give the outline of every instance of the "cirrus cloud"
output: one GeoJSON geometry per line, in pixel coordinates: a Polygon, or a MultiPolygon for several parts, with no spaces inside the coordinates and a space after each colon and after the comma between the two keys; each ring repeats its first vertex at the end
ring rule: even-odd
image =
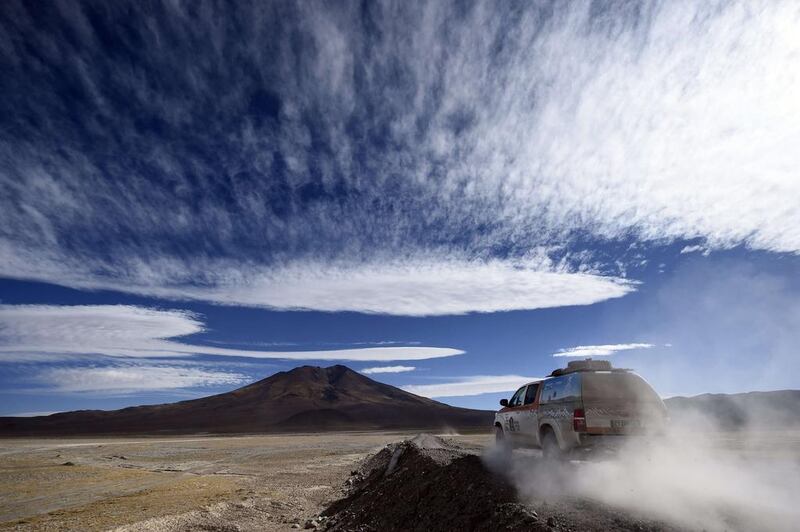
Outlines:
{"type": "Polygon", "coordinates": [[[792,2],[736,1],[722,4],[658,2],[641,5],[556,2],[513,7],[486,2],[393,2],[318,4],[240,3],[225,16],[179,4],[122,3],[101,8],[80,2],[46,5],[34,15],[22,3],[0,2],[0,59],[5,68],[0,90],[0,112],[7,130],[0,147],[0,275],[83,288],[107,288],[150,295],[275,308],[422,315],[543,308],[601,301],[631,291],[609,272],[625,270],[626,257],[602,257],[592,243],[633,239],[649,245],[698,237],[709,250],[742,245],[775,252],[800,253],[799,167],[800,111],[799,6],[792,2]],[[545,249],[554,265],[517,266],[535,249],[545,249]],[[520,291],[496,289],[518,284],[520,291]]]}
{"type": "Polygon", "coordinates": [[[418,395],[431,398],[473,396],[489,393],[506,392],[514,391],[521,386],[530,382],[541,380],[541,378],[529,377],[514,375],[504,375],[502,376],[474,376],[464,377],[448,382],[434,384],[412,385],[407,385],[400,387],[406,391],[418,395]]]}
{"type": "Polygon", "coordinates": [[[67,356],[72,355],[100,355],[122,357],[180,357],[194,354],[296,360],[340,360],[363,361],[419,360],[460,355],[463,351],[451,348],[418,346],[402,347],[398,346],[306,351],[267,351],[235,349],[180,342],[174,338],[202,332],[204,325],[197,314],[180,310],[163,310],[121,305],[61,306],[49,305],[0,305],[0,358],[24,359],[25,355],[67,356]]]}
{"type": "Polygon", "coordinates": [[[129,365],[125,366],[64,368],[60,367],[48,368],[40,372],[36,377],[37,382],[47,385],[47,392],[79,393],[98,392],[107,395],[111,393],[138,393],[150,391],[161,391],[214,386],[231,386],[246,383],[251,379],[247,376],[239,373],[196,368],[174,367],[155,365],[129,365]]]}
{"type": "Polygon", "coordinates": [[[61,259],[40,260],[28,255],[20,255],[7,248],[5,256],[0,242],[0,269],[0,273],[15,278],[15,268],[25,268],[28,277],[46,281],[58,278],[61,284],[89,289],[110,289],[172,299],[192,299],[224,304],[287,310],[357,311],[366,313],[420,316],[505,311],[591,304],[623,296],[636,290],[637,282],[592,271],[572,272],[566,265],[553,263],[546,255],[523,261],[491,260],[461,260],[439,257],[398,259],[352,264],[346,263],[294,262],[278,267],[246,267],[217,260],[197,261],[190,267],[171,260],[160,260],[145,264],[131,260],[133,265],[108,271],[108,277],[98,278],[90,272],[104,267],[90,259],[84,263],[65,261],[61,259]]]}
{"type": "Polygon", "coordinates": [[[627,344],[614,344],[578,346],[559,350],[559,351],[551,356],[556,357],[580,357],[603,356],[609,356],[621,351],[655,348],[655,344],[645,343],[629,343],[627,344]]]}
{"type": "Polygon", "coordinates": [[[417,368],[413,366],[384,366],[382,367],[373,367],[362,369],[360,373],[367,374],[397,373],[414,371],[417,368]]]}

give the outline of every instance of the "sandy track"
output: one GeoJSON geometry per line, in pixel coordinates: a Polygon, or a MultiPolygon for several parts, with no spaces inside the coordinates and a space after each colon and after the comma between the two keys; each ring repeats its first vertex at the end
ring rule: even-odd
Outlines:
{"type": "MultiPolygon", "coordinates": [[[[291,530],[293,525],[314,516],[330,501],[341,496],[341,488],[356,463],[384,445],[414,435],[407,433],[337,433],[224,437],[69,439],[26,439],[0,440],[0,529],[23,530],[106,530],[121,526],[125,530],[171,530],[201,527],[222,530],[231,529],[234,522],[238,530],[291,530]]],[[[491,439],[487,434],[456,437],[471,444],[484,445],[491,439]]]]}

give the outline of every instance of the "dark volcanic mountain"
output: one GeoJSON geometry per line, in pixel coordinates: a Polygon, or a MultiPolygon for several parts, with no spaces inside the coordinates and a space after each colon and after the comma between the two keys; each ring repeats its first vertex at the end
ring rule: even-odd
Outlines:
{"type": "Polygon", "coordinates": [[[33,435],[215,433],[236,433],[395,429],[429,429],[481,427],[488,428],[492,426],[493,412],[458,408],[408,393],[395,387],[374,381],[344,366],[337,365],[326,368],[305,366],[277,374],[234,391],[198,399],[169,404],[132,407],[114,411],[97,410],[68,412],[33,418],[0,417],[0,435],[33,435]]]}

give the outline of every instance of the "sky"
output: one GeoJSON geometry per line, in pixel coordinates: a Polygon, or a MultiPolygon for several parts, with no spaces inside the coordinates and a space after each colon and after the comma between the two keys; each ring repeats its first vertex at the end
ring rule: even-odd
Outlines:
{"type": "Polygon", "coordinates": [[[800,6],[795,2],[235,2],[31,2],[8,0],[0,3],[0,394],[0,416],[168,402],[223,392],[300,365],[344,364],[377,380],[458,406],[492,408],[517,387],[581,357],[602,358],[642,374],[662,396],[800,388],[800,6]]]}

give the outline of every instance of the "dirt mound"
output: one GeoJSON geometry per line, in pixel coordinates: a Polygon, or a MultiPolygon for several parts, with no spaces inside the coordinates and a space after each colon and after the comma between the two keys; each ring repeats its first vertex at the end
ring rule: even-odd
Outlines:
{"type": "Polygon", "coordinates": [[[474,449],[462,447],[451,441],[429,435],[421,435],[411,440],[389,445],[367,460],[360,471],[355,472],[349,482],[350,492],[347,497],[334,503],[323,512],[328,530],[416,530],[425,531],[448,530],[551,530],[535,514],[516,502],[516,491],[501,477],[487,470],[474,449]]]}

